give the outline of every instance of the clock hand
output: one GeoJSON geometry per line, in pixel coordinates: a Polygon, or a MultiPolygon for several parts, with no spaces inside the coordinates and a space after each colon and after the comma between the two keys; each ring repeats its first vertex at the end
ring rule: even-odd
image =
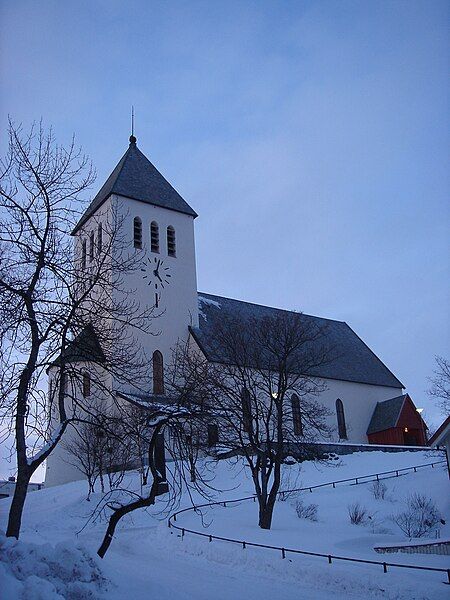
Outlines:
{"type": "Polygon", "coordinates": [[[162,284],[162,280],[158,272],[156,272],[155,275],[160,281],[162,284]]]}

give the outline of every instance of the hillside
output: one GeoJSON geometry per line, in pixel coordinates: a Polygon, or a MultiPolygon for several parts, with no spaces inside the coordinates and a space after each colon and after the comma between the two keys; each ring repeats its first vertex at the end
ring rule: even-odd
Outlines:
{"type": "MultiPolygon", "coordinates": [[[[95,553],[105,529],[105,522],[86,523],[100,495],[86,502],[87,486],[81,481],[29,494],[20,543],[3,541],[0,553],[0,574],[7,583],[5,600],[22,597],[33,600],[65,598],[149,599],[183,600],[187,598],[224,600],[234,598],[258,599],[271,598],[288,599],[301,597],[313,600],[354,598],[439,599],[444,596],[443,574],[398,569],[385,575],[377,566],[348,563],[327,564],[326,560],[303,556],[289,557],[283,561],[276,551],[241,547],[187,535],[183,539],[167,526],[163,498],[150,510],[137,512],[123,522],[104,560],[96,559],[95,553]],[[63,588],[52,575],[57,565],[64,570],[62,577],[68,584],[63,588]],[[6,559],[16,568],[21,563],[20,582],[14,579],[6,559]],[[59,584],[63,594],[56,594],[59,584]]],[[[177,524],[209,533],[262,543],[375,560],[388,560],[373,550],[374,545],[397,542],[407,539],[388,517],[400,509],[408,494],[415,491],[424,492],[433,499],[447,524],[441,527],[440,536],[450,538],[450,498],[447,470],[441,467],[386,480],[385,500],[375,500],[369,485],[343,485],[302,494],[305,503],[317,503],[317,521],[298,519],[295,508],[298,497],[292,496],[276,505],[272,531],[262,531],[257,526],[257,508],[253,502],[240,503],[232,508],[210,509],[203,511],[203,520],[192,511],[180,516],[177,524]],[[370,517],[365,525],[351,525],[346,507],[357,501],[366,508],[370,517]]],[[[292,488],[310,485],[436,461],[429,453],[392,453],[374,452],[350,455],[319,467],[310,463],[285,467],[285,474],[292,488]]],[[[241,465],[224,462],[209,466],[215,473],[214,486],[221,489],[216,498],[237,498],[252,492],[251,483],[241,465]]],[[[450,568],[448,556],[391,554],[388,561],[450,568]]],[[[0,528],[4,530],[9,501],[4,499],[0,504],[0,528]]],[[[137,485],[137,476],[130,474],[126,485],[137,485]]]]}

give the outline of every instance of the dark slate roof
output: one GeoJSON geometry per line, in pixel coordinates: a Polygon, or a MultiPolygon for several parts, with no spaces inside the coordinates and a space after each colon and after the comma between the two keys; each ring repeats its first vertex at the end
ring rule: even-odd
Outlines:
{"type": "Polygon", "coordinates": [[[382,402],[378,402],[374,410],[369,426],[367,430],[367,434],[370,434],[382,431],[395,427],[399,418],[407,395],[405,394],[400,396],[386,400],[382,402]]]}
{"type": "MultiPolygon", "coordinates": [[[[75,362],[94,361],[98,363],[101,363],[105,361],[105,356],[95,331],[92,325],[87,325],[72,341],[68,343],[63,353],[66,362],[75,362]]],[[[61,355],[52,363],[55,365],[59,364],[61,355]]]]}
{"type": "Polygon", "coordinates": [[[105,183],[92,201],[71,234],[74,234],[103,203],[112,193],[136,200],[196,217],[197,213],[193,210],[139,149],[134,141],[130,141],[129,147],[105,183]]]}
{"type": "MultiPolygon", "coordinates": [[[[308,374],[325,378],[399,388],[404,388],[402,384],[345,322],[338,321],[302,314],[301,317],[307,325],[316,325],[324,329],[324,336],[320,343],[336,349],[336,358],[320,367],[316,372],[308,374]]],[[[227,362],[220,349],[214,341],[214,333],[215,323],[222,318],[229,319],[238,319],[244,321],[250,318],[262,319],[283,312],[292,312],[199,292],[199,327],[190,330],[209,362],[227,362]]]]}

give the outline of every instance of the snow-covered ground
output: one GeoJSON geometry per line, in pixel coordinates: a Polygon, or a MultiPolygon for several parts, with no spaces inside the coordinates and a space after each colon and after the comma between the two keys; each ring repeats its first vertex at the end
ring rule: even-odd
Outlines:
{"type": "MultiPolygon", "coordinates": [[[[5,582],[2,599],[53,600],[57,598],[160,599],[273,599],[340,600],[352,598],[425,599],[443,599],[448,591],[443,574],[398,569],[384,574],[380,566],[349,563],[327,563],[326,559],[288,555],[284,561],[276,551],[238,546],[188,535],[182,539],[177,532],[168,528],[162,512],[163,500],[150,510],[142,510],[123,520],[109,551],[103,561],[94,556],[105,530],[105,522],[91,523],[80,532],[100,495],[86,502],[87,487],[85,482],[76,482],[35,492],[28,497],[20,542],[7,541],[0,550],[0,576],[5,582]],[[54,567],[61,556],[59,579],[54,577],[54,567]],[[19,580],[11,577],[11,563],[19,580]]],[[[375,545],[400,542],[406,539],[387,517],[399,511],[408,492],[419,491],[433,498],[447,523],[441,530],[441,537],[450,537],[450,496],[447,470],[441,467],[386,480],[388,490],[386,500],[375,500],[370,490],[371,484],[345,485],[303,493],[305,503],[318,504],[316,522],[297,518],[294,496],[276,505],[272,531],[262,531],[257,526],[257,507],[252,501],[229,507],[203,510],[203,519],[191,511],[180,516],[177,523],[192,529],[239,539],[359,558],[450,568],[449,558],[444,556],[397,554],[381,555],[372,550],[375,545]],[[372,518],[365,526],[350,525],[346,506],[356,501],[365,506],[372,518]]],[[[430,453],[407,452],[397,453],[369,452],[345,456],[329,465],[302,464],[286,467],[286,484],[298,487],[431,462],[430,453]]],[[[227,500],[253,493],[251,482],[242,466],[222,462],[215,466],[215,487],[224,490],[216,496],[227,500]]],[[[0,529],[5,529],[9,500],[0,500],[0,529]]],[[[132,474],[128,483],[136,486],[137,478],[132,474]]],[[[181,504],[188,507],[187,498],[181,504]]]]}

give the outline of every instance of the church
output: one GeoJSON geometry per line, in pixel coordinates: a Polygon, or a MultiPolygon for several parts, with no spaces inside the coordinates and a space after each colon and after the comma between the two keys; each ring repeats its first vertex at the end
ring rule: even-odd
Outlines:
{"type": "MultiPolygon", "coordinates": [[[[75,254],[80,256],[84,266],[94,259],[95,249],[101,245],[102,225],[111,211],[119,211],[130,252],[135,253],[141,267],[129,274],[126,285],[133,289],[140,301],[150,303],[159,309],[158,328],[161,333],[157,336],[142,334],[141,342],[147,356],[151,357],[149,368],[152,378],[149,394],[164,395],[164,369],[177,342],[189,339],[210,363],[221,362],[220,350],[214,342],[214,323],[225,317],[261,319],[282,310],[197,291],[194,223],[197,214],[140,150],[135,137],[131,135],[129,147],[84,213],[73,231],[75,254]]],[[[325,325],[329,342],[340,349],[338,358],[320,369],[315,375],[327,384],[319,399],[329,410],[330,425],[335,433],[332,442],[354,444],[426,445],[426,427],[411,398],[404,391],[404,386],[347,323],[304,314],[305,321],[325,325]]],[[[54,485],[81,478],[64,458],[58,446],[47,462],[46,485],[54,485]]],[[[67,350],[73,361],[88,361],[77,350],[76,338],[67,350]]],[[[125,396],[136,394],[136,389],[116,390],[125,396]]]]}

